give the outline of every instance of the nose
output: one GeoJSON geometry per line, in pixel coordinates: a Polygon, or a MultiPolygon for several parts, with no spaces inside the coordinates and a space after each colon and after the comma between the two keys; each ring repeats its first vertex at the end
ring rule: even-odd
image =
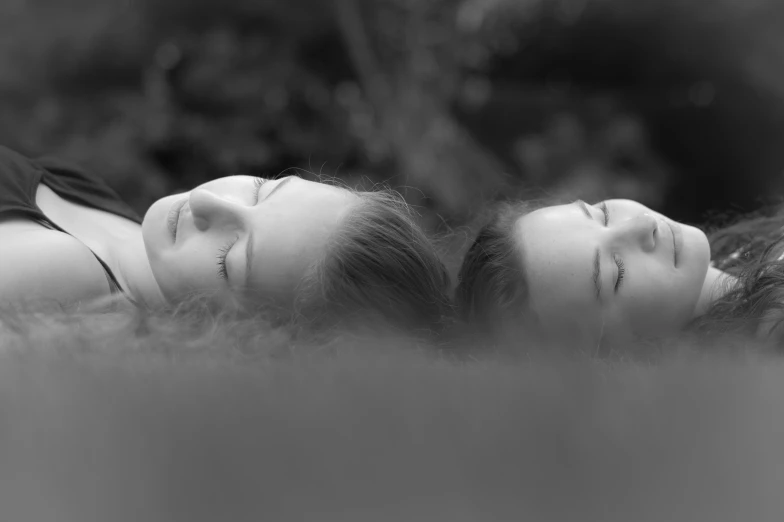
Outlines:
{"type": "Polygon", "coordinates": [[[193,217],[196,228],[202,231],[215,227],[222,227],[237,226],[241,221],[241,205],[229,198],[224,197],[202,188],[196,188],[191,191],[189,199],[189,204],[193,217]]]}
{"type": "Polygon", "coordinates": [[[619,222],[616,228],[615,234],[618,241],[634,246],[639,246],[644,252],[650,252],[654,250],[658,241],[658,234],[659,220],[654,216],[648,213],[644,213],[619,222]]]}

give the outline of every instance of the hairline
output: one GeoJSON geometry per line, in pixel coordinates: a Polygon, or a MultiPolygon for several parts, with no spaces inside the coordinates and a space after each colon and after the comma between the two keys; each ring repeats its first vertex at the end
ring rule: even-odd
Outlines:
{"type": "Polygon", "coordinates": [[[516,217],[508,233],[508,239],[513,247],[510,250],[511,259],[514,263],[514,269],[517,273],[520,282],[526,290],[527,296],[525,300],[524,306],[527,315],[532,319],[534,324],[542,326],[541,318],[534,306],[529,275],[527,268],[528,266],[525,251],[523,227],[525,218],[544,207],[539,207],[516,217]]]}
{"type": "MultiPolygon", "coordinates": [[[[384,194],[380,191],[363,191],[348,186],[342,183],[332,183],[335,181],[331,179],[322,183],[343,189],[355,196],[355,200],[346,208],[342,212],[334,227],[325,239],[325,247],[320,255],[307,266],[302,276],[294,288],[293,301],[294,306],[293,313],[294,318],[300,315],[299,303],[305,286],[317,280],[325,264],[334,254],[339,245],[338,238],[348,230],[351,219],[372,203],[372,194],[384,194]]],[[[398,193],[391,191],[386,196],[393,200],[398,193]]]]}

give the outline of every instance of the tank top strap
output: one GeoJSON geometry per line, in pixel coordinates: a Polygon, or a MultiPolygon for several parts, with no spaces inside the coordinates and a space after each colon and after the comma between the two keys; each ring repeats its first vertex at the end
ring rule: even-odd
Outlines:
{"type": "MultiPolygon", "coordinates": [[[[122,294],[127,295],[111,269],[109,267],[93,250],[88,247],[88,249],[100,264],[103,270],[109,286],[111,294],[122,294]]],[[[38,219],[39,224],[47,228],[67,234],[72,237],[74,237],[63,229],[47,218],[42,219],[38,219]]]]}
{"type": "MultiPolygon", "coordinates": [[[[0,144],[0,219],[9,216],[20,216],[38,223],[47,228],[73,236],[49,219],[38,206],[35,200],[38,187],[43,183],[60,196],[87,207],[107,211],[140,224],[141,218],[107,185],[78,166],[62,160],[46,157],[33,160],[0,144]]],[[[122,293],[128,298],[109,266],[91,249],[90,250],[103,268],[112,294],[122,293]]]]}

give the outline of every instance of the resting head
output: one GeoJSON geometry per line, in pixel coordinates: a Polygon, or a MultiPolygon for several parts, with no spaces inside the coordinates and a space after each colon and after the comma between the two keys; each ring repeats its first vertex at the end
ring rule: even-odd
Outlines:
{"type": "Polygon", "coordinates": [[[581,347],[592,349],[603,343],[617,343],[670,335],[682,329],[708,306],[712,284],[717,276],[716,269],[709,269],[710,249],[706,236],[700,229],[673,221],[635,201],[615,199],[592,205],[579,201],[568,204],[545,206],[524,202],[501,204],[480,232],[466,255],[460,271],[456,302],[460,316],[476,326],[498,332],[517,325],[541,338],[558,342],[579,342],[581,347]]]}
{"type": "Polygon", "coordinates": [[[271,180],[242,176],[231,176],[210,181],[186,193],[166,197],[154,203],[143,218],[142,231],[147,256],[154,278],[167,301],[173,302],[194,294],[240,295],[243,301],[278,311],[281,317],[316,327],[336,326],[349,320],[374,316],[400,327],[428,328],[438,323],[450,307],[447,292],[449,278],[432,244],[417,224],[403,198],[391,191],[359,192],[331,184],[308,181],[294,176],[271,180]]]}

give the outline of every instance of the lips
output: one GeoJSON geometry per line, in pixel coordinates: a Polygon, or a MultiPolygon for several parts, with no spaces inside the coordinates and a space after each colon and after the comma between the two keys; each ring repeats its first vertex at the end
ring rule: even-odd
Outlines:
{"type": "Polygon", "coordinates": [[[187,198],[184,198],[179,201],[175,202],[172,206],[168,214],[167,219],[167,226],[173,239],[176,239],[179,218],[181,210],[188,200],[187,198]]]}
{"type": "Polygon", "coordinates": [[[668,221],[667,222],[672,232],[674,264],[677,268],[680,255],[682,250],[683,244],[682,230],[679,224],[668,221]]]}

